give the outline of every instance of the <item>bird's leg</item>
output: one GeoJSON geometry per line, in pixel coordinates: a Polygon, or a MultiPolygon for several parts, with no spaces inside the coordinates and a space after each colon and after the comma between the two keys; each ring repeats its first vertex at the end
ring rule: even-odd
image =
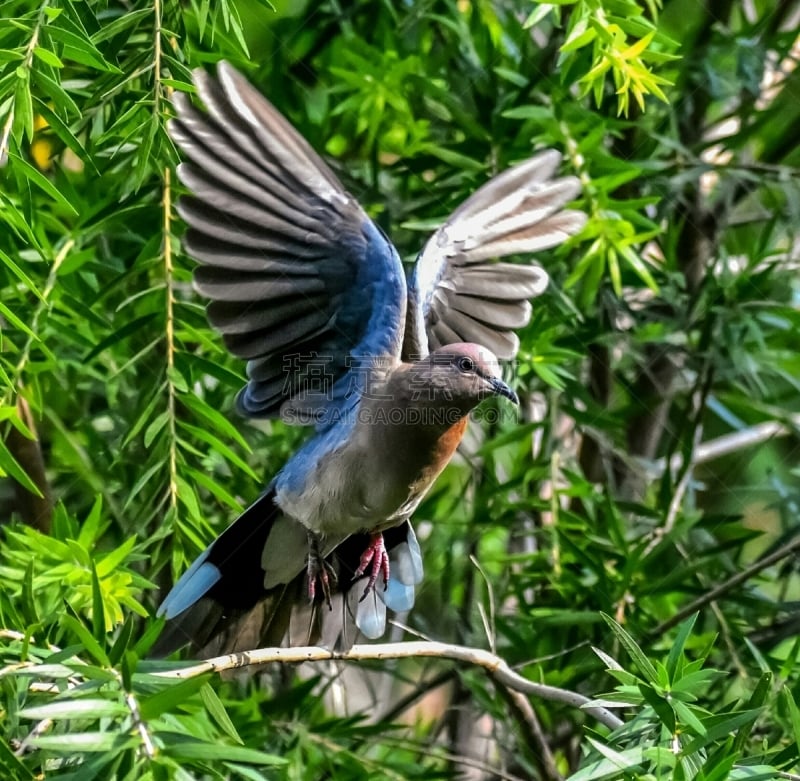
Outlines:
{"type": "Polygon", "coordinates": [[[329,609],[332,610],[331,595],[331,585],[336,583],[337,577],[333,568],[323,557],[320,550],[320,542],[318,536],[312,532],[308,530],[308,559],[307,568],[309,597],[312,603],[315,602],[317,583],[321,586],[324,599],[329,609]]]}
{"type": "Polygon", "coordinates": [[[389,560],[382,533],[370,534],[370,543],[360,558],[359,565],[354,574],[354,579],[364,574],[369,569],[369,579],[360,601],[363,601],[374,587],[380,573],[384,578],[384,591],[387,587],[390,573],[389,560]]]}

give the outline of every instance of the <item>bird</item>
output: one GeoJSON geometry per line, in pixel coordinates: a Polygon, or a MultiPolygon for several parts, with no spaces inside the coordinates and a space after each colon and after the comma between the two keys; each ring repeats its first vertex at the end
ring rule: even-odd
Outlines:
{"type": "Polygon", "coordinates": [[[339,648],[350,646],[358,633],[372,640],[385,633],[387,610],[410,610],[423,575],[422,553],[409,518],[456,451],[472,410],[487,397],[499,397],[517,405],[519,398],[503,378],[500,361],[514,358],[520,346],[517,331],[531,321],[531,299],[545,291],[549,277],[540,265],[502,262],[498,258],[553,248],[581,230],[585,213],[566,206],[581,194],[576,176],[557,176],[561,154],[545,149],[489,180],[451,214],[426,243],[408,276],[394,244],[342,185],[337,176],[281,113],[233,66],[221,60],[214,75],[203,69],[193,71],[193,83],[205,110],[195,107],[185,93],[176,93],[168,133],[185,158],[176,171],[187,191],[176,208],[188,228],[182,240],[184,251],[197,262],[193,287],[208,300],[207,317],[233,355],[246,360],[247,382],[236,397],[237,412],[252,418],[275,418],[311,428],[311,434],[270,481],[260,496],[191,564],[156,611],[167,621],[157,645],[163,655],[188,644],[197,655],[235,652],[265,645],[317,643],[339,648]]]}

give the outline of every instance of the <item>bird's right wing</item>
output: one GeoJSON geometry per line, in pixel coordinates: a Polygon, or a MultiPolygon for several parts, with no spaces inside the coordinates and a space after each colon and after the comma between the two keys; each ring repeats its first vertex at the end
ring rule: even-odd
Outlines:
{"type": "Polygon", "coordinates": [[[392,245],[345,190],[329,168],[279,112],[236,70],[222,61],[216,78],[202,70],[194,71],[194,82],[208,113],[194,109],[184,94],[175,94],[176,118],[170,122],[169,133],[188,160],[178,168],[179,177],[193,195],[181,199],[178,210],[189,227],[183,242],[188,253],[202,265],[194,273],[195,288],[210,300],[208,316],[232,353],[247,360],[248,383],[238,396],[239,410],[250,416],[271,417],[290,410],[300,414],[292,422],[313,422],[302,417],[302,408],[319,408],[347,393],[352,396],[370,360],[399,357],[406,306],[406,291],[402,265],[392,245]]]}
{"type": "Polygon", "coordinates": [[[431,237],[417,260],[409,288],[409,305],[403,353],[405,357],[423,356],[439,347],[456,342],[475,342],[492,350],[499,358],[508,359],[516,355],[519,345],[515,331],[527,324],[532,316],[529,299],[543,293],[549,278],[542,267],[530,264],[497,263],[495,259],[511,255],[533,253],[556,246],[581,229],[587,217],[581,212],[562,208],[580,193],[580,181],[574,177],[553,178],[561,158],[557,151],[547,150],[491,179],[466,200],[431,237]]]}

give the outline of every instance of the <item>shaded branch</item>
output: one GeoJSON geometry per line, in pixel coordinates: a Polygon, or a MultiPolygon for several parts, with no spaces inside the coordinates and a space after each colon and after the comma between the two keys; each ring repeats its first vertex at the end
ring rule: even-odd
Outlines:
{"type": "Polygon", "coordinates": [[[285,663],[332,661],[355,661],[429,657],[448,659],[464,662],[485,669],[495,683],[514,691],[581,709],[605,726],[613,730],[623,725],[623,721],[606,708],[590,705],[591,700],[579,693],[531,681],[514,672],[502,658],[485,650],[433,641],[413,641],[413,642],[355,645],[348,652],[337,652],[314,646],[286,648],[267,648],[219,656],[182,668],[154,673],[162,677],[185,679],[211,672],[219,672],[278,662],[285,663]]]}
{"type": "MultiPolygon", "coordinates": [[[[800,424],[800,415],[790,416],[788,423],[776,421],[766,421],[698,444],[693,454],[692,463],[696,466],[766,442],[774,438],[797,435],[800,424]]],[[[667,467],[667,460],[662,458],[654,462],[652,467],[645,467],[656,476],[661,476],[667,467]]],[[[669,469],[674,470],[679,469],[684,459],[682,454],[676,453],[669,458],[669,469]]]]}
{"type": "Polygon", "coordinates": [[[19,417],[27,429],[34,434],[34,438],[30,439],[13,426],[8,426],[5,441],[8,450],[39,491],[39,495],[30,491],[21,483],[14,480],[14,508],[24,523],[47,535],[51,529],[53,509],[53,499],[45,469],[45,464],[40,440],[36,432],[35,420],[28,403],[22,396],[18,396],[16,404],[19,417]]]}
{"type": "Polygon", "coordinates": [[[669,619],[663,622],[647,633],[648,638],[659,636],[710,603],[716,600],[768,567],[800,550],[800,535],[793,540],[758,560],[751,565],[685,606],[669,619]]]}

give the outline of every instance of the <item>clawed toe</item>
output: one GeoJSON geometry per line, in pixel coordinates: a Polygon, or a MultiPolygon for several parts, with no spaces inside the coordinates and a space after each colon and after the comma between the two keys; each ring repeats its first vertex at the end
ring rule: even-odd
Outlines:
{"type": "Polygon", "coordinates": [[[307,569],[309,598],[312,603],[316,600],[318,584],[321,588],[323,597],[329,609],[332,611],[331,590],[338,580],[333,566],[322,557],[317,536],[310,532],[308,533],[309,547],[307,569]]]}
{"type": "Polygon", "coordinates": [[[370,542],[360,559],[359,565],[354,574],[354,579],[364,575],[369,569],[369,578],[365,589],[359,601],[363,601],[375,586],[379,575],[384,577],[384,591],[387,587],[390,573],[389,559],[382,533],[371,534],[370,542]]]}

